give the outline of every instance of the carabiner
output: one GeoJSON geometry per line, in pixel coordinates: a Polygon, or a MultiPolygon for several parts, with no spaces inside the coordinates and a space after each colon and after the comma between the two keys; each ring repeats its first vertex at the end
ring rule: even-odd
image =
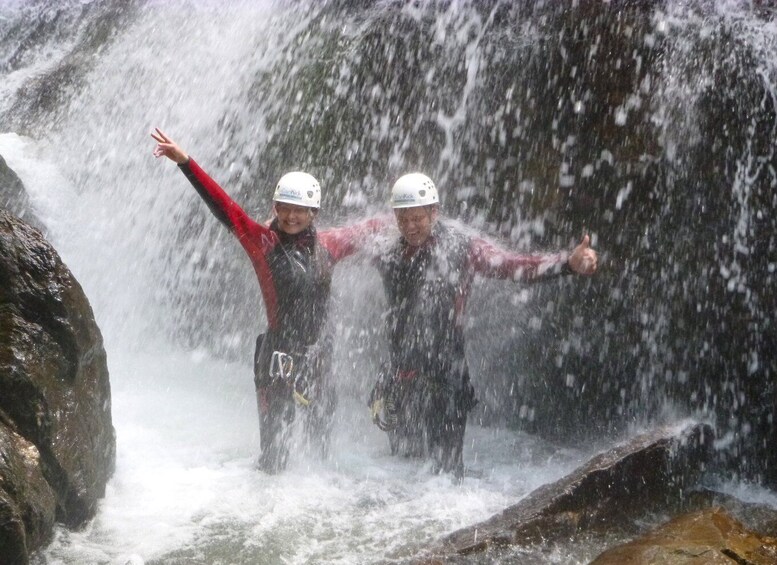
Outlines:
{"type": "Polygon", "coordinates": [[[279,379],[286,381],[290,381],[293,374],[294,362],[293,356],[280,351],[273,351],[269,371],[269,375],[272,380],[279,379]]]}

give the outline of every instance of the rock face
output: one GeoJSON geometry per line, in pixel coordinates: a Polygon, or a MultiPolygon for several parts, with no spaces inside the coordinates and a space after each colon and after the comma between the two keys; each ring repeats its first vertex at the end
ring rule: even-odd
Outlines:
{"type": "Polygon", "coordinates": [[[13,170],[9,168],[2,156],[0,154],[0,207],[17,216],[24,219],[25,222],[37,228],[45,231],[43,225],[31,210],[28,196],[24,186],[19,178],[13,170]]]}
{"type": "Polygon", "coordinates": [[[79,284],[39,232],[0,208],[0,555],[14,563],[26,563],[26,555],[48,539],[54,520],[76,528],[94,515],[98,499],[104,495],[106,483],[113,471],[115,459],[115,436],[111,419],[111,399],[105,351],[91,308],[79,284]]]}
{"type": "Polygon", "coordinates": [[[0,495],[0,558],[6,563],[23,563],[26,559],[28,547],[34,547],[43,543],[51,532],[56,512],[56,495],[43,475],[39,451],[34,445],[9,429],[3,423],[0,427],[0,495]]]}
{"type": "Polygon", "coordinates": [[[671,565],[701,565],[738,563],[752,565],[772,565],[777,563],[777,539],[762,536],[750,531],[720,508],[713,508],[680,516],[640,538],[627,544],[608,550],[595,559],[591,565],[644,565],[656,563],[671,565]]]}
{"type": "Polygon", "coordinates": [[[709,425],[689,424],[681,427],[663,428],[634,438],[626,443],[597,456],[564,478],[536,490],[525,499],[486,521],[450,534],[419,561],[429,563],[453,562],[461,556],[484,552],[501,546],[526,545],[542,540],[546,541],[570,536],[585,530],[609,529],[635,512],[675,505],[683,499],[710,457],[713,433],[709,425]]]}

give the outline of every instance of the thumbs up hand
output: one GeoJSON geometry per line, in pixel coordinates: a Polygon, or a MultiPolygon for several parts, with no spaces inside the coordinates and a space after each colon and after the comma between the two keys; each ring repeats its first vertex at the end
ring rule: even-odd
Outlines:
{"type": "Polygon", "coordinates": [[[596,251],[590,247],[590,236],[586,234],[579,245],[574,248],[568,259],[569,267],[576,273],[584,275],[592,275],[596,271],[598,260],[596,251]]]}

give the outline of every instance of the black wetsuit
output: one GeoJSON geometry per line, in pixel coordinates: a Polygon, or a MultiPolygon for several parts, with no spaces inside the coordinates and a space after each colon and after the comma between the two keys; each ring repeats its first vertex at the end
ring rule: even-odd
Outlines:
{"type": "Polygon", "coordinates": [[[501,250],[479,238],[466,236],[438,222],[422,246],[412,247],[402,237],[391,250],[376,260],[388,302],[386,321],[390,344],[391,364],[389,375],[398,414],[398,426],[388,433],[393,453],[432,457],[438,471],[450,471],[460,475],[463,471],[462,449],[468,413],[476,403],[466,360],[463,315],[474,275],[528,281],[565,272],[566,255],[522,255],[501,250]]]}

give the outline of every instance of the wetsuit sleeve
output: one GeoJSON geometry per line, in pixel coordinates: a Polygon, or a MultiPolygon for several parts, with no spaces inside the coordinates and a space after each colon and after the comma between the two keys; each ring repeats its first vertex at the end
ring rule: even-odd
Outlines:
{"type": "Polygon", "coordinates": [[[321,244],[330,254],[335,262],[339,261],[355,253],[368,246],[372,241],[372,236],[391,226],[391,218],[387,216],[375,218],[350,226],[329,229],[319,232],[319,240],[321,244]]]}
{"type": "Polygon", "coordinates": [[[181,170],[217,219],[242,239],[245,235],[256,236],[265,235],[269,237],[270,229],[265,226],[254,221],[194,160],[190,158],[186,163],[178,165],[181,170]]]}
{"type": "Polygon", "coordinates": [[[517,281],[531,282],[556,276],[573,273],[567,263],[568,253],[546,254],[521,254],[504,250],[480,238],[473,238],[470,243],[469,259],[475,273],[491,278],[510,279],[517,281]]]}

